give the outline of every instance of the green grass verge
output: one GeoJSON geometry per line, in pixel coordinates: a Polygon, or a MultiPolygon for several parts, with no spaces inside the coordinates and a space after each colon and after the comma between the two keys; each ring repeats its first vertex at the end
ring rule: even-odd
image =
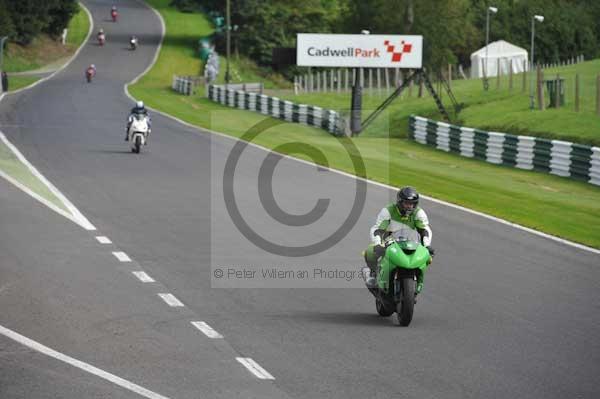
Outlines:
{"type": "MultiPolygon", "coordinates": [[[[172,75],[195,76],[200,75],[203,69],[203,64],[199,58],[198,47],[200,38],[211,35],[213,31],[212,23],[202,14],[194,13],[182,13],[169,6],[170,0],[151,0],[146,1],[160,12],[163,17],[169,33],[164,39],[162,50],[158,60],[153,69],[140,80],[140,84],[147,88],[164,89],[170,87],[172,75]]],[[[282,80],[280,76],[264,71],[255,64],[243,58],[232,57],[230,65],[233,82],[240,81],[249,82],[265,81],[265,86],[271,88],[292,87],[289,83],[282,80]]],[[[224,82],[225,58],[221,56],[221,72],[216,82],[224,82]]]]}
{"type": "Polygon", "coordinates": [[[170,87],[173,75],[199,75],[201,68],[201,62],[195,51],[198,47],[198,38],[207,35],[212,31],[211,25],[202,14],[181,13],[168,6],[171,0],[156,0],[148,2],[160,12],[170,33],[164,39],[161,52],[155,65],[139,82],[138,86],[165,92],[170,87]]]}
{"type": "Polygon", "coordinates": [[[77,12],[70,21],[68,25],[67,44],[71,46],[76,49],[82,44],[86,37],[89,30],[89,19],[87,14],[79,4],[77,12]]]}
{"type": "MultiPolygon", "coordinates": [[[[496,216],[542,231],[598,248],[600,248],[600,188],[588,184],[550,175],[493,165],[432,149],[402,138],[381,138],[388,133],[387,121],[391,119],[391,130],[397,129],[397,120],[384,117],[377,121],[378,131],[352,140],[359,150],[366,167],[366,176],[371,179],[396,186],[412,184],[425,194],[496,216]]],[[[200,95],[188,97],[170,91],[171,74],[183,75],[191,63],[196,62],[192,52],[180,43],[179,37],[191,37],[188,42],[195,43],[194,34],[203,34],[196,23],[189,25],[189,33],[182,29],[180,19],[193,18],[204,19],[199,15],[179,13],[168,5],[169,0],[149,0],[166,18],[167,36],[157,63],[147,76],[130,88],[131,94],[154,107],[198,126],[212,129],[239,138],[252,126],[265,118],[261,114],[219,106],[200,95]]],[[[292,142],[308,143],[322,150],[331,167],[353,173],[352,163],[339,140],[320,130],[297,124],[283,123],[271,128],[256,138],[254,142],[269,148],[292,142]]],[[[427,115],[428,105],[423,100],[413,104],[411,112],[427,115]]],[[[487,97],[505,98],[505,93],[489,91],[487,97]]],[[[313,99],[320,97],[327,102],[326,96],[314,95],[313,99]]]]}
{"type": "Polygon", "coordinates": [[[9,92],[11,92],[17,90],[21,88],[29,85],[35,82],[40,79],[40,77],[32,76],[9,76],[9,92]]]}
{"type": "Polygon", "coordinates": [[[34,192],[52,203],[61,209],[68,213],[70,213],[63,203],[34,175],[31,172],[27,166],[20,162],[13,152],[0,140],[0,169],[5,173],[19,182],[34,192]]]}

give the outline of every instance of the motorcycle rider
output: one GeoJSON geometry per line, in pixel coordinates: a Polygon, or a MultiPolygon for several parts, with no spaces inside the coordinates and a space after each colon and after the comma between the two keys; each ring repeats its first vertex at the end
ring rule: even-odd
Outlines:
{"type": "MultiPolygon", "coordinates": [[[[389,234],[399,230],[404,225],[408,226],[418,232],[421,238],[421,244],[426,246],[433,258],[435,252],[431,246],[432,234],[427,215],[424,210],[418,207],[419,199],[419,193],[412,187],[407,186],[402,188],[397,192],[396,202],[388,205],[382,209],[377,216],[375,225],[371,226],[370,233],[372,242],[364,252],[365,260],[367,267],[363,269],[367,286],[370,288],[376,287],[376,276],[378,261],[381,256],[385,253],[385,248],[383,245],[383,239],[389,234]]],[[[422,274],[417,281],[417,294],[421,291],[423,284],[422,274]]]]}
{"type": "Polygon", "coordinates": [[[94,64],[90,64],[86,69],[86,75],[90,74],[90,77],[94,77],[96,73],[96,68],[94,64]]]}
{"type": "Polygon", "coordinates": [[[151,131],[151,119],[149,114],[147,110],[144,105],[143,101],[137,101],[135,106],[131,109],[127,124],[126,131],[125,141],[129,141],[129,129],[136,115],[142,115],[146,116],[148,125],[148,135],[151,131]]]}
{"type": "Polygon", "coordinates": [[[111,8],[111,16],[114,22],[116,22],[117,16],[118,14],[116,5],[113,5],[111,8]]]}
{"type": "Polygon", "coordinates": [[[137,47],[138,43],[138,38],[134,35],[133,34],[130,38],[130,44],[132,48],[133,48],[137,47]]]}
{"type": "Polygon", "coordinates": [[[101,42],[105,40],[105,34],[103,28],[100,28],[98,33],[97,34],[98,41],[101,42]]]}

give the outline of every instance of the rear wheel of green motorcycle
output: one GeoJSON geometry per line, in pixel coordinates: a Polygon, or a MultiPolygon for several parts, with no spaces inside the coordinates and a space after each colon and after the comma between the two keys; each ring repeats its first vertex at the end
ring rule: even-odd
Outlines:
{"type": "Polygon", "coordinates": [[[376,299],[376,308],[379,315],[383,317],[387,317],[391,316],[394,312],[393,306],[391,309],[389,306],[387,308],[385,305],[380,299],[376,299]]]}
{"type": "Polygon", "coordinates": [[[400,302],[397,305],[397,315],[398,321],[400,326],[408,326],[412,320],[414,308],[415,298],[416,283],[415,279],[411,278],[404,278],[402,281],[402,294],[400,302]]]}

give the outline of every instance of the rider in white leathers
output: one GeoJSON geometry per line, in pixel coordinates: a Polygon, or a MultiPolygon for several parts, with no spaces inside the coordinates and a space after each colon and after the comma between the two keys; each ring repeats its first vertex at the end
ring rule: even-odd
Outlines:
{"type": "Polygon", "coordinates": [[[137,101],[135,107],[131,109],[126,128],[126,132],[125,141],[129,141],[129,129],[136,115],[141,114],[147,116],[148,128],[148,133],[152,132],[151,131],[151,119],[149,114],[147,110],[144,105],[143,101],[137,101]]]}

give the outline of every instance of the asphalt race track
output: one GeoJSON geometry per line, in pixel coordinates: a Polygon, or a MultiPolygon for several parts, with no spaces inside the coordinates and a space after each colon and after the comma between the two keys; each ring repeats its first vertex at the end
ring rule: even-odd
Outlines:
{"type": "MultiPolygon", "coordinates": [[[[277,255],[253,245],[238,229],[225,204],[233,201],[223,191],[225,165],[236,141],[193,129],[154,112],[150,145],[133,155],[124,139],[125,120],[132,105],[122,88],[150,64],[160,38],[160,21],[150,9],[135,1],[119,2],[120,22],[108,23],[111,1],[84,0],[94,17],[96,31],[103,26],[108,40],[103,48],[96,45],[95,34],[68,68],[33,89],[5,98],[0,104],[0,130],[98,229],[89,232],[40,204],[5,181],[0,181],[0,325],[57,351],[170,398],[600,398],[600,370],[600,256],[457,209],[424,200],[421,204],[431,220],[437,257],[428,274],[410,327],[397,327],[395,317],[382,318],[376,315],[373,298],[358,280],[326,279],[279,281],[215,278],[215,271],[285,267],[306,269],[357,270],[363,265],[360,253],[369,242],[368,231],[378,211],[395,195],[389,189],[369,184],[356,223],[339,243],[307,256],[277,255]],[[260,379],[237,360],[250,357],[275,379],[260,379]],[[195,328],[191,321],[203,321],[224,337],[212,339],[195,328]],[[92,84],[85,83],[84,68],[94,62],[99,70],[92,84]],[[158,294],[170,293],[185,306],[170,307],[158,294]],[[128,36],[137,33],[141,44],[135,52],[128,51],[128,36]],[[144,270],[155,282],[143,283],[131,272],[144,270]],[[122,262],[110,252],[124,251],[133,261],[122,262]],[[100,244],[95,236],[108,236],[113,244],[100,244]]],[[[285,245],[306,245],[327,238],[350,214],[358,184],[352,178],[289,159],[268,158],[265,150],[246,147],[233,176],[235,200],[245,221],[267,239],[285,245]],[[302,227],[283,226],[266,212],[259,198],[265,186],[264,164],[275,167],[272,182],[275,200],[282,210],[298,215],[310,211],[320,197],[330,201],[320,220],[302,227]]],[[[0,334],[0,398],[138,398],[139,394],[45,355],[0,334]]]]}

